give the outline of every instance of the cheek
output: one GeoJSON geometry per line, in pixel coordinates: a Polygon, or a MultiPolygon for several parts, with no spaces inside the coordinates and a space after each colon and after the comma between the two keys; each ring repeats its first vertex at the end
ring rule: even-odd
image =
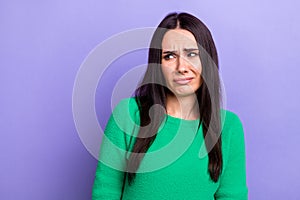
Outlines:
{"type": "Polygon", "coordinates": [[[200,71],[196,71],[194,72],[197,78],[196,79],[194,83],[196,85],[194,86],[198,88],[202,85],[203,79],[201,75],[201,69],[198,70],[200,71]]]}
{"type": "Polygon", "coordinates": [[[194,67],[195,71],[195,73],[201,75],[202,71],[202,67],[201,62],[200,64],[194,67]]]}
{"type": "Polygon", "coordinates": [[[165,79],[167,81],[171,78],[172,74],[172,70],[168,67],[166,67],[162,66],[162,72],[165,79]]]}
{"type": "Polygon", "coordinates": [[[196,67],[191,68],[192,73],[197,77],[201,77],[202,71],[202,67],[200,66],[196,67]]]}

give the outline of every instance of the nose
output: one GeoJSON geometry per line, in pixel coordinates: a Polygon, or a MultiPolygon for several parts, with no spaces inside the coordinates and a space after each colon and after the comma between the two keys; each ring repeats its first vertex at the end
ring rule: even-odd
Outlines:
{"type": "Polygon", "coordinates": [[[177,72],[183,74],[188,72],[188,64],[186,60],[183,56],[179,56],[179,58],[177,60],[177,72]]]}

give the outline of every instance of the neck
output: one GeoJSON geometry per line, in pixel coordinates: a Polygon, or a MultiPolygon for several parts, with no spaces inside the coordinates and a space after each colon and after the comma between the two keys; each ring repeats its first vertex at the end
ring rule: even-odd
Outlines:
{"type": "Polygon", "coordinates": [[[190,120],[194,120],[199,118],[199,108],[197,100],[196,95],[192,95],[181,97],[177,97],[174,95],[169,95],[168,94],[166,103],[167,113],[170,115],[179,118],[190,120]]]}

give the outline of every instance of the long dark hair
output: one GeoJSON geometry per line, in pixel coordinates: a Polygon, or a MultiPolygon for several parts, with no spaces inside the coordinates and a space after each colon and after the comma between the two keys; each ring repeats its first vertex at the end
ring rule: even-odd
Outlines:
{"type": "Polygon", "coordinates": [[[161,70],[162,50],[161,46],[163,37],[166,32],[171,29],[179,28],[187,30],[193,34],[198,44],[200,52],[200,58],[202,66],[202,75],[203,81],[199,89],[195,92],[198,100],[200,118],[198,130],[202,122],[203,132],[205,143],[209,158],[208,170],[211,178],[216,183],[221,173],[223,163],[221,147],[221,126],[220,113],[221,93],[220,80],[218,72],[219,67],[216,48],[209,29],[197,18],[187,13],[171,13],[164,18],[154,33],[150,45],[147,69],[143,78],[135,93],[135,99],[138,105],[140,116],[140,129],[132,150],[133,152],[129,158],[127,165],[127,170],[129,185],[133,182],[140,164],[145,154],[155,139],[159,127],[164,117],[166,106],[166,101],[167,95],[170,91],[165,86],[165,80],[161,70]]]}

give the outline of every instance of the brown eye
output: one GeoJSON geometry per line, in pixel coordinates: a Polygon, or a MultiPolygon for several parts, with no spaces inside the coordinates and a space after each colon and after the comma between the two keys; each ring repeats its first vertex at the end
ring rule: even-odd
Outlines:
{"type": "Polygon", "coordinates": [[[189,52],[187,56],[189,57],[193,57],[198,56],[198,53],[192,52],[190,52],[190,54],[189,52]]]}
{"type": "Polygon", "coordinates": [[[169,54],[168,54],[163,57],[165,60],[169,60],[175,58],[175,55],[171,53],[169,54]]]}

